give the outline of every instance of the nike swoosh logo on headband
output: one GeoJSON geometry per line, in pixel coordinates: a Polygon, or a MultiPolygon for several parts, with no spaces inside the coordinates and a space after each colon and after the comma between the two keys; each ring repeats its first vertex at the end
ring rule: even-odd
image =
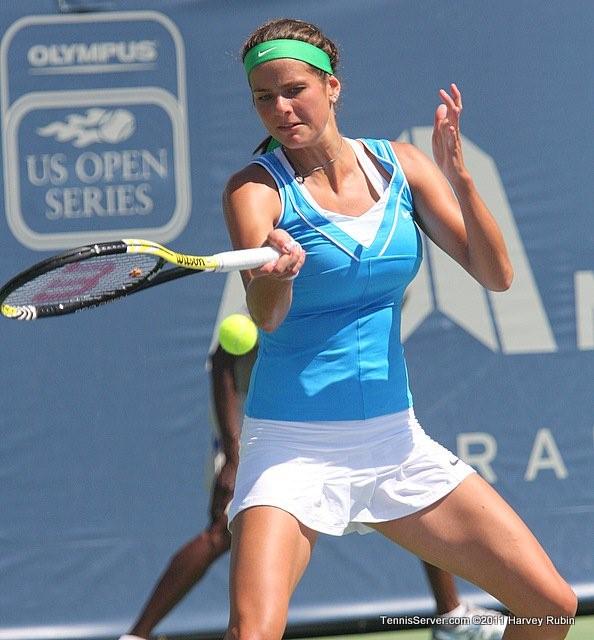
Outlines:
{"type": "Polygon", "coordinates": [[[276,48],[277,47],[272,47],[263,51],[258,52],[258,58],[263,57],[261,56],[265,55],[276,48]]]}

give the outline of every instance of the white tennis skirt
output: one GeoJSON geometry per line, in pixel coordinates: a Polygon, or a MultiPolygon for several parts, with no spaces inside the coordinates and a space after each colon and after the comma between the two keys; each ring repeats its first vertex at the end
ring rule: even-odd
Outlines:
{"type": "Polygon", "coordinates": [[[413,410],[409,409],[398,413],[361,421],[287,422],[245,417],[241,434],[240,459],[234,495],[229,512],[230,529],[234,517],[242,510],[255,506],[273,506],[287,511],[309,528],[326,534],[341,535],[355,531],[365,533],[372,531],[365,523],[383,522],[409,515],[432,504],[450,492],[474,470],[426,434],[416,419],[413,410]]]}

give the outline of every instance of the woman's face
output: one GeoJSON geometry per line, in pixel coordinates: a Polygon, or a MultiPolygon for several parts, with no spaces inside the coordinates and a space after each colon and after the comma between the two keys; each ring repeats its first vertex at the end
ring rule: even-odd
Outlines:
{"type": "Polygon", "coordinates": [[[338,93],[340,86],[339,81],[333,76],[322,77],[307,63],[291,59],[279,59],[264,63],[254,68],[250,75],[250,82],[255,107],[267,131],[284,146],[288,148],[302,148],[316,142],[324,132],[331,116],[334,117],[330,97],[338,93]]]}

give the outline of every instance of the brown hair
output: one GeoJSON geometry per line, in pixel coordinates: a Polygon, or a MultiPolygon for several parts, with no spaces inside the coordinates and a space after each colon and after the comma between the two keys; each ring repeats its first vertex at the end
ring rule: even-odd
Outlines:
{"type": "MultiPolygon", "coordinates": [[[[320,48],[328,54],[333,69],[336,73],[339,62],[339,51],[335,43],[325,36],[318,27],[310,23],[298,19],[282,18],[268,21],[255,30],[243,45],[241,56],[242,61],[251,48],[266,41],[277,39],[291,39],[303,41],[320,48]]],[[[254,153],[265,153],[273,137],[268,136],[254,151],[254,153]]],[[[319,69],[312,67],[313,71],[317,72],[321,78],[327,77],[327,73],[319,69]]]]}

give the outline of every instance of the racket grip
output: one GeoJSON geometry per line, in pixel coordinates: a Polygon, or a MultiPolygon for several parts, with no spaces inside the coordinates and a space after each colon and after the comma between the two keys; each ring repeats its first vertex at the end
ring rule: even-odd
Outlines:
{"type": "Polygon", "coordinates": [[[225,272],[257,268],[271,261],[275,261],[279,258],[280,254],[277,250],[268,246],[259,248],[222,252],[214,255],[213,258],[220,264],[214,271],[221,272],[225,272]]]}

